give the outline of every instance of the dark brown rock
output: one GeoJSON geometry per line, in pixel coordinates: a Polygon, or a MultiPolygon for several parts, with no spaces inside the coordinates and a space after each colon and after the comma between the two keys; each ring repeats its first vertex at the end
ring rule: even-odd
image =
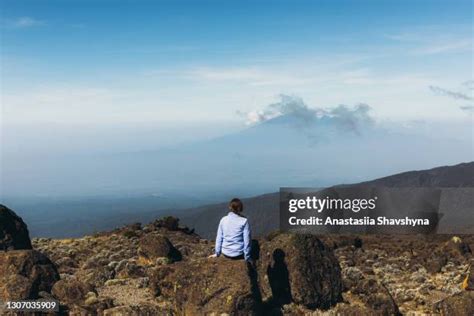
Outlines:
{"type": "Polygon", "coordinates": [[[0,251],[11,250],[32,249],[32,247],[27,226],[19,216],[18,216],[11,210],[5,206],[0,204],[0,251]]]}
{"type": "Polygon", "coordinates": [[[0,300],[6,301],[7,300],[33,299],[37,298],[40,291],[50,292],[53,284],[59,280],[59,275],[57,270],[53,263],[45,256],[34,250],[13,250],[15,251],[0,252],[0,300]]]}
{"type": "Polygon", "coordinates": [[[162,227],[172,231],[175,231],[179,229],[179,219],[175,217],[171,216],[167,216],[160,219],[159,219],[154,222],[154,226],[157,227],[162,227]]]}
{"type": "Polygon", "coordinates": [[[460,316],[470,316],[474,315],[474,291],[464,291],[447,298],[435,305],[435,312],[437,312],[444,316],[449,316],[453,315],[460,316]]]}
{"type": "Polygon", "coordinates": [[[70,279],[66,280],[60,280],[54,284],[52,289],[52,293],[56,298],[60,300],[61,303],[68,304],[82,304],[87,293],[94,290],[92,287],[76,279],[70,279]]]}
{"type": "Polygon", "coordinates": [[[341,273],[339,263],[332,250],[316,237],[312,235],[290,234],[280,234],[261,244],[258,265],[258,271],[262,293],[262,297],[266,300],[270,300],[277,304],[286,304],[290,302],[303,305],[309,308],[329,308],[341,300],[342,284],[341,273]]]}
{"type": "Polygon", "coordinates": [[[177,309],[175,313],[186,315],[207,315],[213,313],[217,314],[226,313],[232,315],[255,315],[260,312],[261,302],[256,272],[248,267],[244,260],[233,260],[222,258],[206,258],[185,262],[180,262],[158,268],[151,274],[150,285],[153,292],[174,303],[177,309]]]}
{"type": "Polygon", "coordinates": [[[140,242],[138,252],[140,259],[140,263],[150,264],[154,264],[157,258],[164,257],[170,259],[170,261],[177,261],[181,260],[182,256],[180,252],[174,247],[168,238],[162,235],[158,234],[148,234],[140,239],[140,242]]]}

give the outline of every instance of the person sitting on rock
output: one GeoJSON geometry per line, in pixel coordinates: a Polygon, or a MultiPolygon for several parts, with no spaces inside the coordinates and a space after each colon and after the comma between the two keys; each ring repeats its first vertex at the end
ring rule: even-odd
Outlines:
{"type": "Polygon", "coordinates": [[[215,253],[209,257],[218,257],[222,254],[224,257],[235,260],[244,259],[249,262],[251,262],[251,234],[249,222],[246,217],[242,215],[243,209],[243,202],[239,199],[235,198],[230,201],[229,206],[230,212],[220,220],[217,232],[215,249],[215,253]]]}

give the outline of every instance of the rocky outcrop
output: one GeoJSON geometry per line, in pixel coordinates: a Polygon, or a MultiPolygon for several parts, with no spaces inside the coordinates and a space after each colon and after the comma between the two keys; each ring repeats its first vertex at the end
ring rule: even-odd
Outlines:
{"type": "Polygon", "coordinates": [[[43,254],[35,250],[31,250],[32,246],[27,226],[22,219],[11,210],[0,204],[0,301],[15,300],[36,299],[44,295],[48,296],[54,283],[59,280],[59,274],[55,265],[43,254]]]}
{"type": "Polygon", "coordinates": [[[258,272],[263,298],[279,305],[286,304],[290,302],[303,305],[309,308],[322,308],[326,309],[334,305],[341,300],[342,286],[341,272],[338,261],[334,255],[333,250],[326,246],[323,242],[313,235],[287,234],[279,234],[270,240],[262,242],[258,256],[258,272]]]}
{"type": "Polygon", "coordinates": [[[31,243],[28,230],[26,225],[20,217],[18,216],[11,210],[5,206],[0,204],[0,250],[6,251],[11,250],[32,249],[31,243]]]}
{"type": "Polygon", "coordinates": [[[157,220],[153,223],[155,227],[160,227],[165,228],[171,231],[175,231],[179,229],[179,219],[175,217],[171,216],[167,216],[157,220]]]}
{"type": "Polygon", "coordinates": [[[50,292],[54,283],[59,280],[59,275],[57,270],[53,263],[45,256],[37,251],[33,250],[13,250],[15,251],[0,252],[0,301],[28,299],[35,299],[39,297],[39,293],[43,291],[50,292]]]}
{"type": "Polygon", "coordinates": [[[150,282],[154,293],[168,300],[172,301],[177,308],[177,313],[183,315],[206,315],[214,313],[218,315],[222,314],[237,315],[257,315],[261,307],[261,301],[256,273],[247,267],[246,261],[240,260],[236,261],[223,258],[215,258],[213,259],[200,259],[187,262],[181,262],[158,268],[151,274],[150,282]]]}
{"type": "Polygon", "coordinates": [[[74,278],[66,280],[60,280],[54,284],[52,290],[52,294],[64,304],[76,304],[83,303],[87,294],[88,293],[93,291],[92,287],[74,278]]]}
{"type": "MultiPolygon", "coordinates": [[[[333,235],[320,237],[277,233],[253,243],[254,270],[248,268],[244,261],[234,261],[223,258],[206,258],[213,253],[214,241],[207,240],[176,224],[177,220],[172,218],[143,225],[136,224],[82,238],[60,239],[39,238],[32,241],[34,248],[48,256],[60,268],[61,280],[52,292],[62,303],[62,311],[75,315],[195,315],[208,314],[249,315],[259,313],[277,315],[396,315],[399,309],[402,314],[418,313],[433,314],[433,305],[443,299],[440,309],[455,308],[464,297],[445,298],[459,292],[468,268],[468,260],[473,258],[468,249],[474,249],[474,235],[463,235],[461,239],[438,235],[429,236],[369,235],[333,235]],[[425,268],[428,259],[435,259],[434,249],[442,250],[447,256],[438,264],[438,272],[432,273],[425,268]],[[172,260],[172,248],[179,251],[182,257],[179,261],[172,260]],[[341,290],[344,300],[333,306],[341,297],[341,290]]],[[[28,287],[22,288],[24,275],[19,275],[10,280],[12,292],[29,292],[28,287]]],[[[4,282],[1,278],[6,274],[0,270],[0,290],[4,282]]],[[[38,297],[48,297],[46,292],[40,292],[38,297]]]]}
{"type": "Polygon", "coordinates": [[[152,233],[141,238],[139,244],[138,253],[140,262],[147,264],[155,264],[158,258],[166,259],[172,262],[181,260],[182,256],[180,252],[173,246],[169,239],[160,234],[152,233]]]}

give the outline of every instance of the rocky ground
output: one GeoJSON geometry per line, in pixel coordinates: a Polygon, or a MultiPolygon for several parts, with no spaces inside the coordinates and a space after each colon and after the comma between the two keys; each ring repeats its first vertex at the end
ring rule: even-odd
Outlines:
{"type": "Polygon", "coordinates": [[[54,298],[61,301],[61,313],[75,315],[226,315],[400,315],[474,315],[474,292],[467,289],[473,286],[473,280],[465,279],[471,269],[474,236],[319,236],[292,235],[276,233],[253,242],[255,265],[249,266],[241,261],[207,258],[213,251],[213,242],[203,239],[187,228],[180,227],[177,219],[169,217],[146,225],[134,224],[109,232],[72,239],[33,239],[30,246],[25,239],[25,230],[21,219],[11,216],[2,218],[0,225],[0,254],[0,300],[28,298],[54,298]],[[15,234],[19,234],[20,242],[16,242],[15,234]]]}
{"type": "Polygon", "coordinates": [[[451,296],[465,292],[462,285],[469,271],[472,260],[472,253],[470,249],[474,249],[474,235],[456,236],[439,235],[431,236],[416,236],[367,235],[358,237],[348,236],[340,236],[336,238],[326,238],[327,243],[335,245],[335,253],[340,263],[346,291],[344,295],[346,301],[354,301],[354,288],[356,284],[369,277],[375,278],[384,286],[393,298],[401,313],[405,315],[435,315],[440,313],[439,309],[440,303],[451,296]],[[336,247],[339,242],[343,247],[336,247]]]}

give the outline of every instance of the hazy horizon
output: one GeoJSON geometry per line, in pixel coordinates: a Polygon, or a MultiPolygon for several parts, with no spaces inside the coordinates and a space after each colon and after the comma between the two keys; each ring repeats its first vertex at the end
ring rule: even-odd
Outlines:
{"type": "Polygon", "coordinates": [[[120,195],[173,195],[191,192],[198,196],[226,196],[231,193],[249,195],[275,191],[280,186],[324,185],[359,181],[415,169],[425,169],[473,160],[473,54],[472,1],[459,1],[455,5],[442,1],[416,1],[266,2],[167,1],[149,2],[79,2],[27,1],[2,2],[1,33],[1,171],[0,196],[49,197],[120,195]],[[279,117],[294,116],[289,125],[265,124],[279,117]]]}

